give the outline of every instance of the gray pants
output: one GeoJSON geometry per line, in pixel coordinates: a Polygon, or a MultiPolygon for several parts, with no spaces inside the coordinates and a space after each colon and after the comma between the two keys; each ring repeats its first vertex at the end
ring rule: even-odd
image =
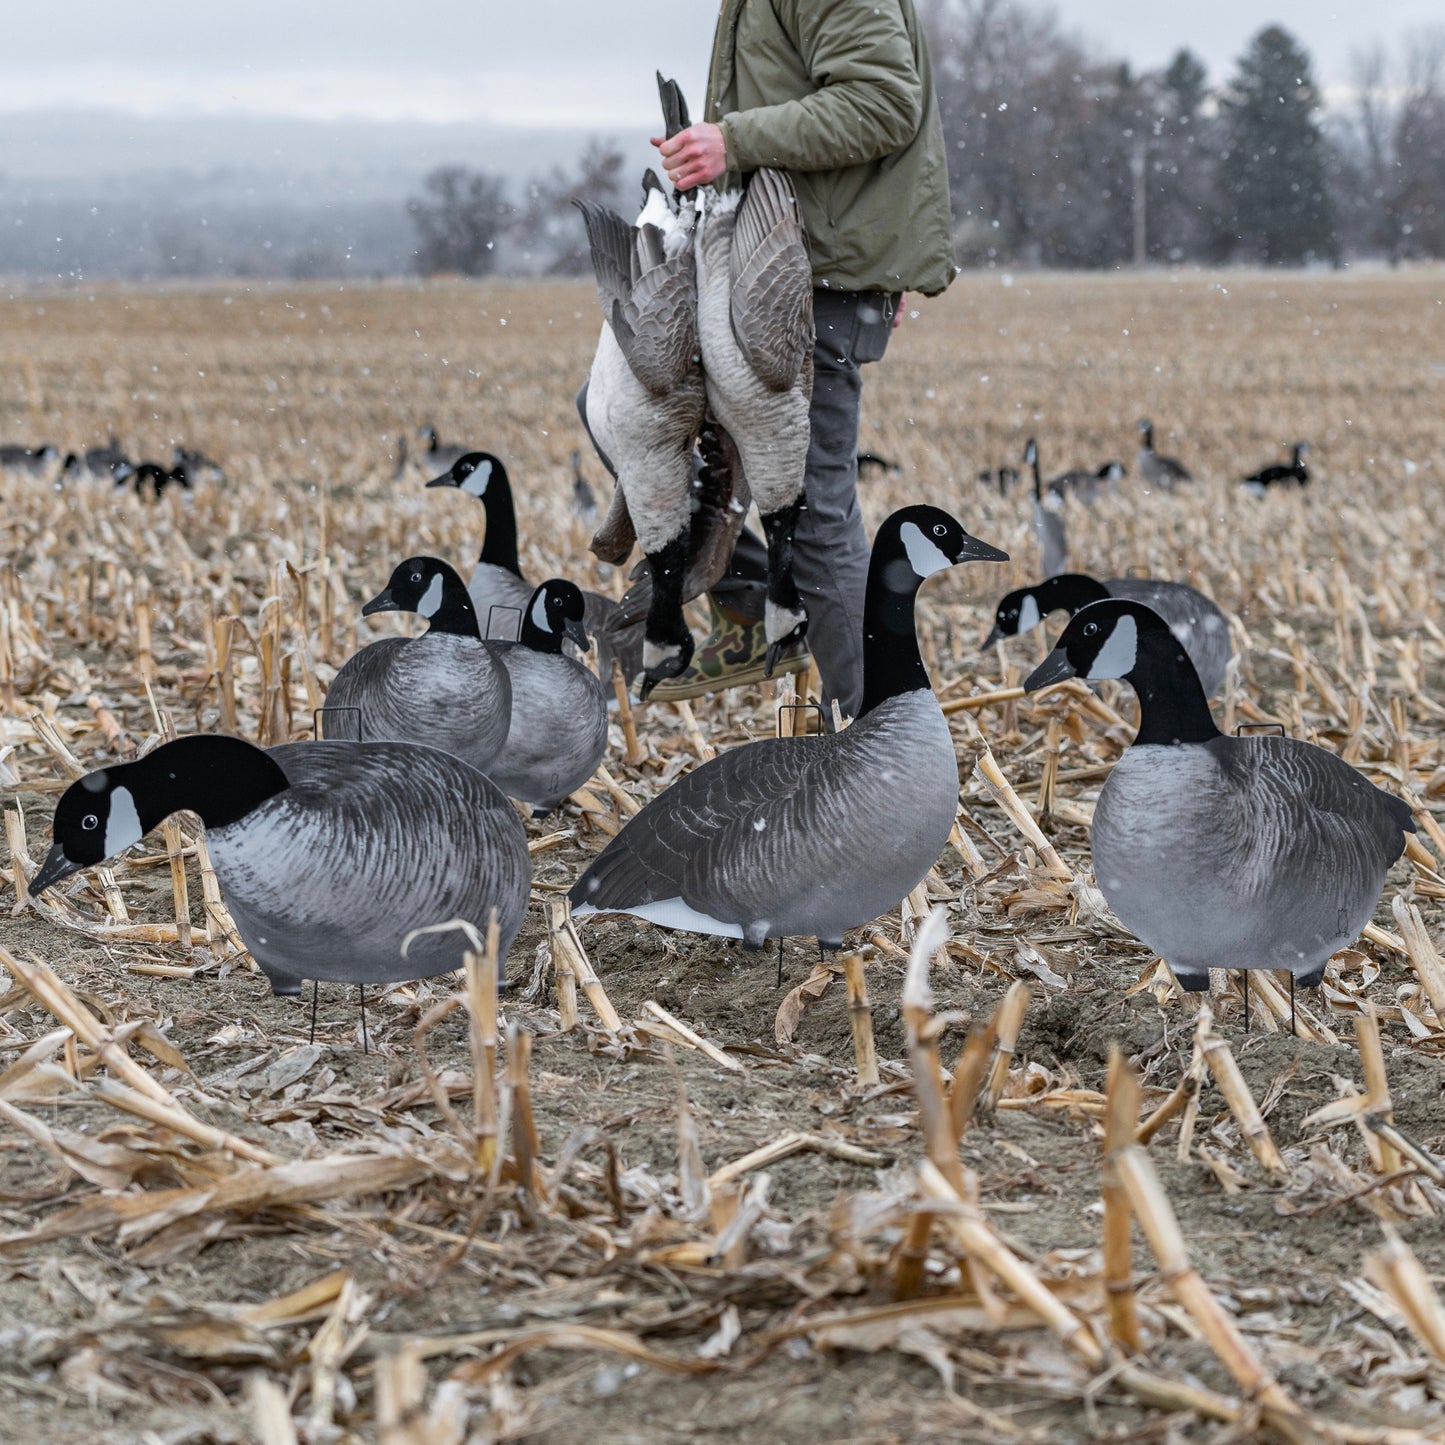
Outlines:
{"type": "Polygon", "coordinates": [[[814,290],[815,344],[810,446],[807,459],[805,505],[794,538],[794,576],[808,615],[807,642],[820,674],[826,715],[834,698],[844,716],[856,716],[863,696],[862,641],[864,600],[870,552],[856,493],[859,420],[862,388],[861,365],[884,356],[899,296],[882,292],[842,292],[821,287],[814,290]]]}

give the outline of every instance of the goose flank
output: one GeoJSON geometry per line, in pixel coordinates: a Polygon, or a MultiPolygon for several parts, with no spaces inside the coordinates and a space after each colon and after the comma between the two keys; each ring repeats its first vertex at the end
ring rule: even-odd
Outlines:
{"type": "Polygon", "coordinates": [[[534,818],[543,816],[594,775],[607,747],[607,697],[592,670],[562,653],[564,635],[585,651],[591,645],[584,626],[584,595],[571,581],[553,578],[536,588],[524,613],[519,641],[491,644],[510,676],[512,701],[508,739],[490,766],[489,775],[508,795],[531,806],[534,818]]]}
{"type": "Polygon", "coordinates": [[[1185,990],[1207,989],[1209,968],[1287,969],[1306,987],[1319,984],[1327,958],[1357,937],[1374,912],[1390,865],[1399,858],[1415,825],[1408,804],[1376,787],[1333,753],[1302,740],[1272,736],[1224,737],[1213,722],[1195,666],[1162,617],[1138,602],[1109,598],[1086,607],[1071,619],[1052,654],[1024,683],[1031,692],[1070,677],[1127,679],[1139,695],[1139,733],[1105,781],[1094,814],[1090,845],[1098,885],[1120,921],[1166,960],[1185,990]]]}
{"type": "Polygon", "coordinates": [[[965,560],[1005,560],[1007,555],[968,535],[954,518],[932,506],[913,506],[894,513],[881,525],[874,544],[865,599],[863,704],[859,718],[839,733],[759,740],[727,751],[675,782],[623,828],[568,893],[576,915],[623,912],[669,927],[741,939],[750,950],[777,936],[815,935],[824,947],[839,947],[844,933],[895,906],[936,861],[954,823],[959,774],[952,739],[919,654],[913,614],[916,595],[926,576],[965,560]]]}
{"type": "Polygon", "coordinates": [[[387,637],[365,646],[345,662],[327,693],[326,708],[359,708],[362,737],[419,743],[443,749],[485,773],[506,741],[512,707],[511,682],[492,645],[481,639],[469,595],[453,568],[433,557],[412,557],[397,565],[386,588],[362,608],[363,617],[386,611],[414,611],[430,621],[428,632],[416,638],[387,637]]]}
{"type": "Polygon", "coordinates": [[[53,847],[29,888],[33,897],[77,871],[113,857],[180,808],[200,814],[221,891],[243,941],[278,993],[298,993],[302,978],[373,984],[428,976],[461,966],[464,938],[452,932],[419,936],[403,955],[403,940],[412,930],[462,917],[484,931],[491,910],[497,910],[503,958],[520,927],[531,887],[524,826],[496,785],[458,758],[434,748],[389,742],[288,743],[264,750],[233,736],[199,735],[168,742],[137,761],[91,772],[70,786],[55,809],[53,847]]]}
{"type": "Polygon", "coordinates": [[[1218,606],[1201,592],[1185,584],[1148,578],[1119,577],[1102,580],[1080,573],[1064,573],[1006,595],[997,605],[994,626],[984,644],[985,651],[1003,638],[1026,632],[1039,625],[1049,613],[1062,609],[1075,616],[1083,607],[1110,596],[1140,602],[1160,614],[1188,653],[1209,696],[1216,696],[1222,690],[1231,653],[1228,623],[1218,606]]]}

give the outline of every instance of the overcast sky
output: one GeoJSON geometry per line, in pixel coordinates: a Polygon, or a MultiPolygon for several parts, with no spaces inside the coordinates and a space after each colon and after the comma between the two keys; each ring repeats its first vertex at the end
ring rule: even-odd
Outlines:
{"type": "MultiPolygon", "coordinates": [[[[0,110],[103,108],[146,114],[212,112],[447,121],[473,120],[564,127],[650,125],[656,110],[653,68],[677,75],[691,95],[700,95],[716,10],[715,0],[298,0],[138,0],[45,0],[40,5],[0,0],[0,110]]],[[[1228,72],[1250,36],[1268,22],[1282,23],[1299,37],[1315,57],[1317,78],[1330,88],[1347,84],[1351,51],[1379,37],[1394,47],[1412,28],[1443,23],[1442,0],[1353,0],[1212,0],[1197,6],[1170,6],[1155,0],[1061,0],[1054,8],[1066,27],[1144,68],[1159,65],[1183,42],[1202,55],[1215,79],[1228,72]]]]}

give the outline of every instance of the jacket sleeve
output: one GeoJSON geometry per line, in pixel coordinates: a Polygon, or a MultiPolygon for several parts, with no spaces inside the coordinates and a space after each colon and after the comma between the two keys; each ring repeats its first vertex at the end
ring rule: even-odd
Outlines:
{"type": "Polygon", "coordinates": [[[837,169],[876,160],[906,146],[917,133],[923,114],[923,90],[910,38],[897,0],[775,0],[777,14],[792,38],[817,90],[801,99],[734,112],[719,121],[726,143],[729,170],[751,171],[764,166],[799,172],[837,169]]]}

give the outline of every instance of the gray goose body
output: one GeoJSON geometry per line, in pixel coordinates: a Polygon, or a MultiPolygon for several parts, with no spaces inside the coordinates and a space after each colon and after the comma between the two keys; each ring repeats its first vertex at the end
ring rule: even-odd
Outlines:
{"type": "Polygon", "coordinates": [[[1120,921],[1169,963],[1184,989],[1207,989],[1209,968],[1286,968],[1308,986],[1319,983],[1326,959],[1357,936],[1376,907],[1389,869],[1415,827],[1408,804],[1376,787],[1337,756],[1301,740],[1275,737],[1224,737],[1214,725],[1197,672],[1161,617],[1140,603],[1110,597],[1075,613],[1052,654],[1025,682],[1030,692],[1070,677],[1128,679],[1140,697],[1140,731],[1101,789],[1091,829],[1091,851],[1098,885],[1120,921]]]}
{"type": "Polygon", "coordinates": [[[1137,423],[1142,439],[1137,455],[1137,471],[1146,482],[1159,487],[1170,492],[1178,483],[1192,480],[1192,474],[1177,458],[1154,451],[1152,423],[1146,417],[1137,423]]]}
{"type": "MultiPolygon", "coordinates": [[[[477,638],[435,632],[414,638],[384,638],[359,650],[343,665],[327,693],[326,708],[355,707],[361,709],[362,738],[416,743],[443,749],[485,773],[507,739],[512,703],[510,677],[491,646],[477,638]]],[[[340,717],[333,727],[350,727],[346,719],[340,717]]]]}
{"type": "Polygon", "coordinates": [[[1111,596],[1139,602],[1158,613],[1183,645],[1198,673],[1207,697],[1217,697],[1223,689],[1232,652],[1228,622],[1220,608],[1210,598],[1189,585],[1166,580],[1134,577],[1106,578],[1104,584],[1111,596]]]}
{"type": "Polygon", "coordinates": [[[862,712],[854,724],[834,735],[759,740],[723,753],[672,784],[624,827],[568,893],[575,914],[625,912],[668,927],[740,938],[751,948],[774,936],[811,935],[835,947],[846,931],[897,905],[935,862],[949,835],[957,809],[958,772],[952,739],[918,652],[913,612],[918,585],[933,572],[967,559],[1003,560],[1005,555],[969,536],[955,520],[934,507],[917,506],[897,511],[883,523],[875,540],[864,606],[865,689],[862,712]]]}
{"type": "Polygon", "coordinates": [[[485,938],[489,912],[497,909],[503,960],[525,917],[531,875],[524,828],[500,787],[453,755],[436,748],[397,743],[296,743],[269,749],[292,786],[237,822],[207,831],[207,840],[226,902],[247,949],[283,992],[287,980],[308,979],[376,983],[423,977],[460,967],[467,940],[459,931],[418,937],[403,958],[401,941],[412,929],[461,918],[470,921],[485,938]]]}
{"type": "Polygon", "coordinates": [[[38,475],[48,471],[58,457],[57,449],[50,443],[34,449],[24,445],[5,444],[0,446],[0,470],[11,470],[33,475],[38,475]]]}

